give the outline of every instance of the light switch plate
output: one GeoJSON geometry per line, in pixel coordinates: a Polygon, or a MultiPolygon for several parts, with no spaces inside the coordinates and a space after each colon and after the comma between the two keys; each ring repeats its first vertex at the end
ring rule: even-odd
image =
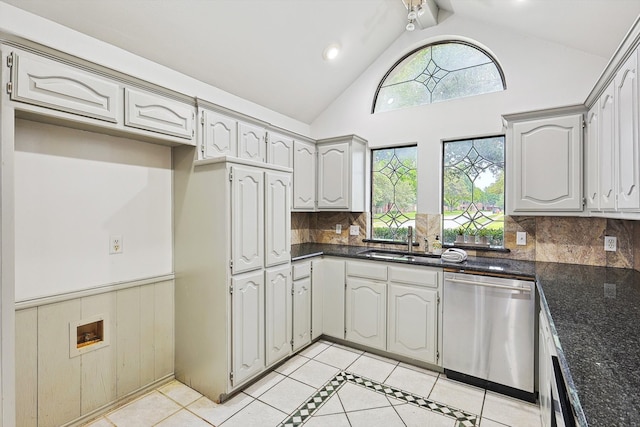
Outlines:
{"type": "Polygon", "coordinates": [[[336,224],[335,230],[336,234],[341,234],[342,230],[342,228],[341,224],[336,224]]]}
{"type": "Polygon", "coordinates": [[[518,231],[516,235],[516,244],[519,245],[526,245],[526,232],[522,231],[518,231]]]}
{"type": "Polygon", "coordinates": [[[358,236],[359,234],[359,226],[357,225],[351,225],[349,230],[351,236],[358,236]]]}

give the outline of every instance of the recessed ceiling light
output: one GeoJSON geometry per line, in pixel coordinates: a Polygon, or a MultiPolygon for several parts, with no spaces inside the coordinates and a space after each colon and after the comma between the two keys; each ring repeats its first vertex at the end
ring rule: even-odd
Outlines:
{"type": "Polygon", "coordinates": [[[332,43],[325,48],[323,53],[323,57],[324,59],[329,61],[333,60],[339,55],[340,51],[340,45],[336,43],[332,43]]]}

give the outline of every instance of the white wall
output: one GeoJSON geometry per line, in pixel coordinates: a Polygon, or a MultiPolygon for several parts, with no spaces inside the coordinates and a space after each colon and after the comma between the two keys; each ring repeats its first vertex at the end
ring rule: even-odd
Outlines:
{"type": "Polygon", "coordinates": [[[425,213],[440,213],[441,140],[493,135],[504,133],[500,115],[583,103],[608,60],[559,45],[481,24],[452,14],[435,28],[404,33],[361,77],[312,123],[312,137],[319,138],[354,133],[367,139],[371,148],[418,142],[419,180],[418,211],[425,213]],[[507,87],[505,91],[372,115],[370,112],[376,88],[387,71],[396,61],[415,48],[442,39],[458,39],[470,41],[482,47],[496,57],[504,70],[507,87]]]}
{"type": "Polygon", "coordinates": [[[112,283],[172,273],[172,189],[171,148],[132,140],[17,119],[15,135],[15,215],[16,301],[80,290],[112,283]],[[109,255],[109,239],[111,235],[122,235],[124,253],[109,255]]]}
{"type": "MultiPolygon", "coordinates": [[[[303,135],[309,135],[310,131],[309,125],[298,121],[195,79],[114,46],[7,4],[0,1],[0,36],[4,33],[34,42],[101,65],[174,91],[193,97],[197,97],[256,118],[303,135]]],[[[179,54],[179,52],[171,52],[167,54],[179,54]]]]}

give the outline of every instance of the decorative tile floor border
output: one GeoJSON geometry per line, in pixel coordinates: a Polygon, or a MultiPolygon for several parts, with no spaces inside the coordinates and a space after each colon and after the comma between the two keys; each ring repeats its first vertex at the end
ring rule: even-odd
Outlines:
{"type": "Polygon", "coordinates": [[[470,427],[477,426],[478,420],[478,416],[464,411],[391,386],[386,385],[346,371],[341,371],[321,388],[290,416],[277,427],[297,427],[301,426],[331,397],[345,384],[348,382],[364,387],[389,397],[404,401],[430,411],[452,418],[456,421],[456,427],[470,427]]]}

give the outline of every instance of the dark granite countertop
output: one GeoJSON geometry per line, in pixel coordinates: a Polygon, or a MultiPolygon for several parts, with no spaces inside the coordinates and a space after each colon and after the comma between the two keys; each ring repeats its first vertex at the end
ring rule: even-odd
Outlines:
{"type": "MultiPolygon", "coordinates": [[[[447,263],[438,258],[422,258],[418,261],[387,261],[408,264],[446,267],[462,270],[521,275],[536,277],[542,307],[550,319],[552,332],[576,417],[580,426],[604,427],[640,425],[640,272],[634,270],[569,264],[533,262],[483,257],[470,257],[463,263],[447,263]]],[[[309,243],[292,246],[292,261],[322,255],[366,259],[372,259],[361,253],[367,247],[309,243]]]]}

